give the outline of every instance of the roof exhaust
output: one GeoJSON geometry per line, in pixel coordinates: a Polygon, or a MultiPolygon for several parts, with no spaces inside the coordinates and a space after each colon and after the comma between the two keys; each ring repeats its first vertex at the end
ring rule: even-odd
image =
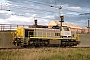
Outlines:
{"type": "Polygon", "coordinates": [[[62,22],[64,22],[64,16],[60,16],[60,21],[58,22],[61,22],[61,28],[62,26],[62,22]]]}
{"type": "Polygon", "coordinates": [[[36,29],[37,25],[37,20],[34,20],[35,24],[34,23],[36,29]]]}

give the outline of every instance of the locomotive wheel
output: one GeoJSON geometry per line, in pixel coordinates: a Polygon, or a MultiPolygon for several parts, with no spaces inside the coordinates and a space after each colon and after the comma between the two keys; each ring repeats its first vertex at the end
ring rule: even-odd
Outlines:
{"type": "Polygon", "coordinates": [[[19,45],[16,41],[15,46],[19,46],[19,45]]]}

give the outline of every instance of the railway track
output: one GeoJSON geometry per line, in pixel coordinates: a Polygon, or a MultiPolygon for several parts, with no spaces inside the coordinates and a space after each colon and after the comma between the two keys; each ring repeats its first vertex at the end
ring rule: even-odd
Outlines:
{"type": "MultiPolygon", "coordinates": [[[[35,49],[42,48],[90,48],[90,47],[38,47],[35,49]]],[[[18,49],[16,50],[23,49],[33,49],[31,48],[0,48],[0,50],[15,50],[18,49]]]]}

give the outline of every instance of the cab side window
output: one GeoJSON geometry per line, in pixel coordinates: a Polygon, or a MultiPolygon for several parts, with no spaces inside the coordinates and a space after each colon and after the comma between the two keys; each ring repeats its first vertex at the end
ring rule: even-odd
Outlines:
{"type": "Polygon", "coordinates": [[[60,36],[60,33],[55,33],[55,36],[60,36]]]}

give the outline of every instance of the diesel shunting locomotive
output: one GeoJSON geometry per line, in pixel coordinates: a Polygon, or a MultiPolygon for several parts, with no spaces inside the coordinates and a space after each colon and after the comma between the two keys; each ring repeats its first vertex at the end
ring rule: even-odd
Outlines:
{"type": "Polygon", "coordinates": [[[34,47],[41,46],[53,46],[51,45],[56,46],[62,46],[60,47],[64,46],[63,47],[71,46],[69,47],[73,46],[77,46],[80,42],[79,38],[79,34],[78,34],[75,32],[70,30],[70,28],[66,26],[59,26],[55,25],[57,26],[52,26],[52,28],[48,28],[44,26],[43,28],[43,25],[41,29],[41,27],[38,26],[40,25],[37,25],[37,20],[35,20],[35,25],[32,27],[24,28],[26,27],[18,27],[14,33],[13,34],[13,40],[12,41],[14,45],[23,47],[24,46],[36,46],[34,47]]]}

